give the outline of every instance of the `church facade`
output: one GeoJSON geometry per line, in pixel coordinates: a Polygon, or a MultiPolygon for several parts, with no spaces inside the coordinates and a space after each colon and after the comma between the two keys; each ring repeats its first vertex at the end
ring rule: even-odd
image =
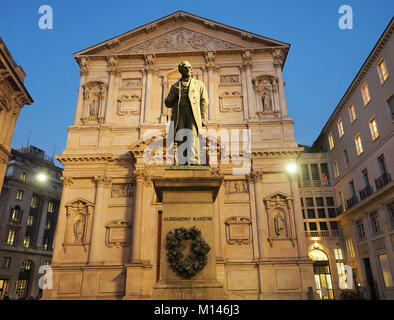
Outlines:
{"type": "Polygon", "coordinates": [[[64,183],[52,258],[53,286],[44,291],[43,299],[152,299],[155,286],[160,280],[165,259],[161,259],[163,205],[153,182],[166,175],[167,169],[172,167],[165,138],[172,111],[164,106],[164,101],[171,87],[180,77],[177,67],[182,60],[189,60],[193,67],[193,76],[204,82],[209,98],[207,126],[208,133],[219,133],[218,145],[208,154],[209,175],[220,179],[221,183],[213,204],[214,235],[209,237],[214,252],[208,257],[215,260],[217,281],[223,288],[226,299],[313,299],[315,294],[313,264],[308,256],[297,177],[286,171],[286,166],[296,161],[302,151],[294,139],[293,120],[288,116],[282,72],[290,45],[180,11],[74,54],[80,68],[81,77],[74,123],[69,127],[66,150],[56,158],[64,165],[64,183]],[[229,151],[224,141],[243,136],[240,149],[241,160],[229,151]],[[147,150],[156,143],[159,147],[153,157],[147,157],[147,150]]]}

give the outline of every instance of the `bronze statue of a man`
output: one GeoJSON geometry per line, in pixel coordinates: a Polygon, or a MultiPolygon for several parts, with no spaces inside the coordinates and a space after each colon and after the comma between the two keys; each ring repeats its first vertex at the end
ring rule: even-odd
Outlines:
{"type": "MultiPolygon", "coordinates": [[[[191,64],[187,61],[183,61],[178,65],[178,69],[182,76],[171,88],[165,102],[166,107],[172,108],[172,116],[171,120],[174,124],[175,142],[177,142],[176,136],[181,129],[187,129],[179,133],[183,136],[183,141],[178,141],[178,146],[186,142],[187,147],[183,153],[183,157],[188,164],[199,164],[199,132],[205,124],[205,118],[209,102],[206,89],[203,82],[195,79],[191,77],[192,69],[191,64]],[[183,135],[184,132],[190,133],[186,136],[183,135]]],[[[182,160],[179,164],[186,164],[182,160]]]]}

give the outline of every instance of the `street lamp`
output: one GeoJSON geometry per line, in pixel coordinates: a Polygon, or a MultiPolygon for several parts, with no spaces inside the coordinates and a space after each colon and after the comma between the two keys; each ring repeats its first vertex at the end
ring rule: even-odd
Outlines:
{"type": "Polygon", "coordinates": [[[288,173],[292,173],[291,174],[296,172],[297,170],[297,165],[294,163],[289,163],[288,165],[287,163],[286,169],[288,173]]]}
{"type": "Polygon", "coordinates": [[[46,181],[48,177],[47,176],[45,173],[38,173],[36,177],[38,182],[40,182],[41,183],[46,181]]]}

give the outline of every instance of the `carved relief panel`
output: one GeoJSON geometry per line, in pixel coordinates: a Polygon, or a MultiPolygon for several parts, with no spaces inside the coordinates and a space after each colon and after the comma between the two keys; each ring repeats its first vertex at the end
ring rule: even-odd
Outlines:
{"type": "Polygon", "coordinates": [[[105,242],[106,246],[110,248],[115,247],[117,248],[122,247],[128,247],[129,245],[130,233],[130,226],[128,222],[124,220],[115,220],[106,224],[106,233],[105,242]]]}
{"type": "Polygon", "coordinates": [[[83,123],[94,122],[103,123],[104,117],[105,108],[107,92],[107,86],[103,82],[95,81],[82,86],[83,94],[83,115],[81,119],[83,123]]]}
{"type": "Polygon", "coordinates": [[[238,244],[238,245],[251,243],[251,220],[246,217],[240,217],[234,216],[225,220],[226,228],[226,239],[229,244],[238,244]]]}
{"type": "Polygon", "coordinates": [[[278,96],[277,97],[278,89],[278,85],[277,80],[274,76],[268,75],[264,75],[258,77],[253,80],[255,89],[256,97],[256,104],[257,110],[256,112],[259,118],[261,118],[266,115],[270,116],[275,116],[279,113],[278,96]]]}
{"type": "Polygon", "coordinates": [[[264,199],[264,203],[266,208],[268,222],[269,242],[271,246],[275,240],[290,240],[294,247],[295,236],[295,232],[293,222],[293,213],[292,198],[279,192],[264,199]]]}
{"type": "Polygon", "coordinates": [[[248,184],[246,180],[233,180],[235,181],[226,180],[225,183],[225,190],[226,194],[237,193],[248,193],[248,184]]]}
{"type": "Polygon", "coordinates": [[[232,68],[222,68],[220,72],[219,79],[219,109],[221,113],[237,113],[243,111],[243,101],[241,81],[241,76],[238,68],[234,67],[232,68]]]}
{"type": "Polygon", "coordinates": [[[117,102],[117,114],[121,116],[130,115],[139,115],[141,111],[142,91],[142,77],[140,73],[134,73],[127,76],[121,80],[117,102]]]}
{"type": "Polygon", "coordinates": [[[86,247],[89,243],[91,226],[91,222],[92,216],[94,209],[94,204],[86,200],[82,199],[78,199],[65,205],[66,209],[67,220],[66,225],[66,230],[63,245],[65,250],[65,246],[78,245],[84,246],[86,251],[86,247]]]}

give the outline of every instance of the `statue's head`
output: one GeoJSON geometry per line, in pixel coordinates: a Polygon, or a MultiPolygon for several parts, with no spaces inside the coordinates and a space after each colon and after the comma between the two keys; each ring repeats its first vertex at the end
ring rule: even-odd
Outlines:
{"type": "Polygon", "coordinates": [[[178,69],[182,76],[191,76],[192,68],[191,63],[187,61],[183,61],[178,65],[178,69]]]}

